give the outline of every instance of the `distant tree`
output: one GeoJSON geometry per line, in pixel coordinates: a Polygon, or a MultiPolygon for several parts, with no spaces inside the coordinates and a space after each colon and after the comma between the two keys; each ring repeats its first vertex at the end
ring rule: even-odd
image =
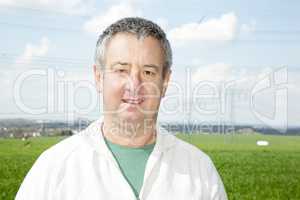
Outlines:
{"type": "Polygon", "coordinates": [[[70,130],[62,130],[60,135],[63,136],[69,136],[73,135],[73,132],[70,130]]]}

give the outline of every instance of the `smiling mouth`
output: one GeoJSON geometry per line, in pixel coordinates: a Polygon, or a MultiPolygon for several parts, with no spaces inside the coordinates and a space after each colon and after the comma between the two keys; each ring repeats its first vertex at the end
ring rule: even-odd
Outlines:
{"type": "Polygon", "coordinates": [[[144,100],[144,98],[130,98],[128,99],[122,99],[122,102],[125,103],[134,105],[138,105],[142,103],[144,100]]]}

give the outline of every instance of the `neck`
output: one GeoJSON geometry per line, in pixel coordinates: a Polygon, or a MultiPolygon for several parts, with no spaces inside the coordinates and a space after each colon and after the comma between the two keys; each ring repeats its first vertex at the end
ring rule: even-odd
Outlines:
{"type": "Polygon", "coordinates": [[[104,120],[102,126],[102,133],[104,137],[113,143],[125,146],[134,147],[141,147],[145,145],[154,143],[156,140],[156,120],[149,120],[145,123],[124,122],[119,120],[111,120],[104,118],[104,120]]]}

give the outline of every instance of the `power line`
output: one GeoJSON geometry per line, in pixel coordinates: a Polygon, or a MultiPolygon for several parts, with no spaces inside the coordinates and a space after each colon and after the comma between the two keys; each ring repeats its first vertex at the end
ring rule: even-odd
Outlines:
{"type": "Polygon", "coordinates": [[[43,66],[52,67],[60,67],[58,66],[62,67],[65,66],[82,67],[88,66],[92,65],[87,63],[86,64],[70,63],[54,63],[50,62],[44,63],[37,63],[21,62],[13,62],[9,63],[0,61],[0,65],[3,66],[8,66],[6,65],[12,66],[10,65],[17,66],[22,66],[39,67],[43,66]]]}
{"type": "Polygon", "coordinates": [[[92,62],[75,62],[64,60],[37,60],[21,59],[17,60],[11,59],[6,59],[0,58],[0,64],[5,65],[28,65],[32,66],[43,65],[53,65],[60,66],[58,65],[73,66],[86,66],[91,65],[92,62]]]}
{"type": "Polygon", "coordinates": [[[2,6],[2,8],[3,8],[14,10],[16,9],[19,10],[34,12],[37,12],[45,14],[45,13],[49,14],[53,14],[58,15],[56,14],[67,16],[74,16],[86,19],[91,17],[91,15],[85,14],[78,14],[72,13],[74,14],[68,14],[65,12],[61,10],[62,11],[50,9],[44,9],[36,7],[28,7],[24,5],[20,5],[18,2],[19,5],[10,5],[2,6]]]}
{"type": "Polygon", "coordinates": [[[56,31],[64,32],[75,33],[80,33],[84,32],[80,29],[70,29],[54,27],[39,26],[35,25],[30,25],[14,23],[2,22],[0,22],[0,25],[9,26],[20,28],[32,29],[34,30],[39,29],[43,30],[56,31]]]}
{"type": "Polygon", "coordinates": [[[17,59],[25,61],[48,61],[53,62],[51,61],[60,62],[78,63],[80,63],[84,64],[91,61],[90,59],[76,58],[59,57],[41,56],[34,56],[36,55],[30,56],[25,56],[21,58],[20,59],[20,55],[16,54],[10,54],[3,52],[1,53],[0,54],[0,59],[5,60],[15,60],[17,59]]]}

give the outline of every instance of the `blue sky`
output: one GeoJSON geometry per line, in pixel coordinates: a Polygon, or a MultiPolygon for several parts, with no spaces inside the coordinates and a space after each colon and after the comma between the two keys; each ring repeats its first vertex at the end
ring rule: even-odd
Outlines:
{"type": "MultiPolygon", "coordinates": [[[[0,89],[3,93],[0,102],[1,109],[0,118],[13,117],[21,117],[51,119],[61,119],[81,117],[96,118],[100,116],[101,102],[94,105],[95,93],[91,92],[91,87],[93,83],[91,66],[93,62],[94,50],[97,37],[103,28],[117,19],[127,16],[140,16],[153,20],[164,28],[173,46],[174,60],[172,82],[183,88],[176,98],[180,103],[176,104],[176,100],[172,96],[176,91],[175,87],[170,87],[168,93],[170,97],[165,99],[163,105],[168,108],[162,110],[159,117],[163,121],[174,121],[195,120],[199,122],[210,122],[214,123],[223,122],[235,124],[244,123],[274,126],[299,125],[300,111],[298,104],[300,80],[300,61],[299,57],[300,47],[299,9],[300,2],[295,0],[285,1],[217,1],[180,1],[136,0],[110,1],[54,0],[50,1],[32,0],[25,1],[11,0],[0,0],[0,36],[1,40],[0,57],[0,89]],[[32,76],[20,84],[16,84],[22,74],[33,69],[47,71],[58,75],[54,81],[56,86],[67,82],[76,86],[76,81],[85,81],[89,83],[72,93],[67,93],[65,89],[59,93],[56,87],[52,101],[47,88],[47,76],[38,75],[32,76]],[[226,99],[220,96],[214,99],[209,98],[200,102],[193,100],[192,107],[202,104],[206,108],[199,111],[185,109],[191,100],[193,92],[200,81],[210,81],[208,86],[210,94],[214,92],[213,88],[218,88],[218,94],[235,94],[235,100],[226,99]],[[265,85],[267,89],[257,94],[253,94],[253,89],[267,78],[279,76],[283,80],[283,84],[279,93],[275,95],[275,90],[265,85]],[[35,108],[46,108],[47,111],[34,115],[21,108],[15,93],[17,87],[22,103],[28,107],[35,108]],[[235,81],[230,90],[220,89],[223,83],[231,83],[235,81]],[[85,112],[79,112],[92,104],[92,108],[85,112]],[[174,113],[163,112],[168,109],[173,109],[174,113]],[[208,110],[216,112],[200,112],[204,110],[208,110]]],[[[59,89],[70,87],[66,84],[59,89]]]]}

